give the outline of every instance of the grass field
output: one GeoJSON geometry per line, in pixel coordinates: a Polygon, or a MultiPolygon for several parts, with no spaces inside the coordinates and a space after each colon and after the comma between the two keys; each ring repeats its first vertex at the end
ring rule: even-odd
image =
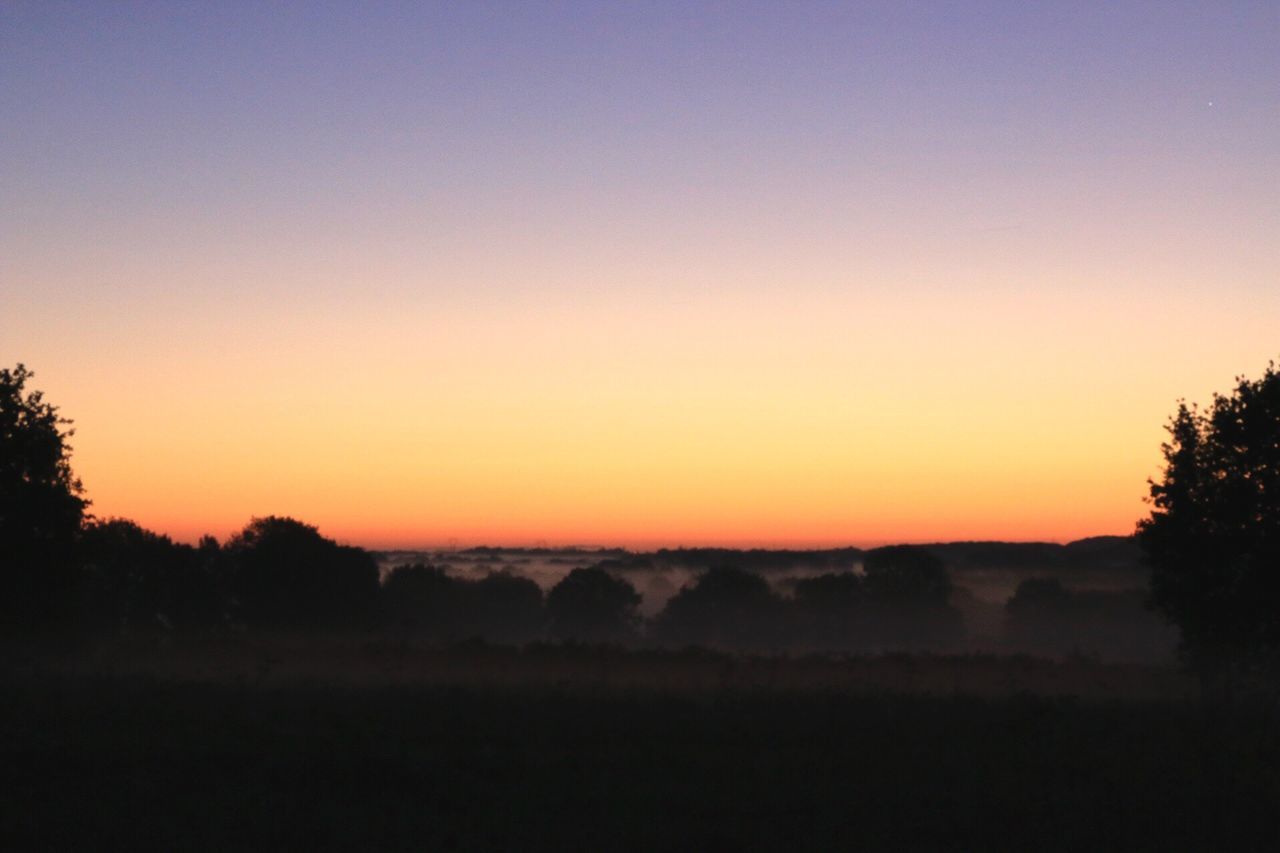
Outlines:
{"type": "MultiPolygon", "coordinates": [[[[1182,698],[1038,695],[1018,689],[985,695],[856,684],[856,660],[843,683],[726,676],[725,666],[786,672],[788,662],[671,655],[667,664],[702,660],[678,678],[660,684],[661,657],[613,653],[649,676],[609,681],[583,663],[593,650],[471,651],[438,652],[432,679],[401,661],[398,677],[320,680],[280,659],[266,669],[184,679],[116,661],[114,673],[9,664],[0,712],[1,827],[6,849],[335,849],[492,850],[1193,850],[1270,850],[1280,841],[1274,809],[1280,801],[1280,731],[1267,706],[1215,707],[1182,698]],[[506,674],[467,679],[438,676],[450,654],[457,672],[506,674]],[[700,682],[688,673],[720,673],[700,682]]],[[[881,659],[883,669],[916,666],[916,674],[936,661],[881,659]]],[[[388,649],[361,647],[358,656],[375,660],[388,649]]]]}

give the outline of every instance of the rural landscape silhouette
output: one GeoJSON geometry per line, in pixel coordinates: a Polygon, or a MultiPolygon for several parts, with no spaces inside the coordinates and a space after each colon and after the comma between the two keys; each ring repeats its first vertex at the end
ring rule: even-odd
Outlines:
{"type": "Polygon", "coordinates": [[[70,464],[70,422],[29,383],[34,374],[22,365],[0,371],[0,536],[4,543],[7,749],[13,791],[5,826],[23,846],[124,838],[125,824],[107,815],[143,797],[152,839],[212,846],[276,843],[502,848],[518,833],[537,832],[534,848],[557,849],[595,837],[603,847],[778,846],[796,839],[815,849],[869,832],[919,845],[1042,843],[1046,824],[1065,850],[1085,844],[1250,844],[1271,834],[1268,792],[1277,790],[1275,704],[1280,693],[1277,563],[1280,530],[1280,372],[1242,380],[1204,412],[1182,405],[1170,422],[1164,476],[1151,484],[1152,510],[1133,537],[1102,537],[1065,544],[974,542],[817,550],[472,548],[420,553],[377,553],[335,542],[298,519],[257,517],[223,543],[209,535],[188,546],[123,519],[96,519],[70,464]],[[95,792],[103,816],[58,817],[72,753],[76,775],[105,780],[122,761],[132,776],[128,793],[95,792]],[[1145,798],[1099,822],[1080,822],[1078,812],[1113,808],[1117,790],[1093,788],[1097,772],[1145,798]],[[238,795],[197,794],[209,751],[238,765],[215,771],[238,795]],[[849,807],[848,795],[884,803],[882,808],[849,807]]]}
{"type": "Polygon", "coordinates": [[[0,850],[822,851],[1278,851],[1280,843],[1280,204],[1280,5],[1239,0],[1211,4],[696,0],[510,0],[187,4],[6,1],[0,7],[0,850]]]}

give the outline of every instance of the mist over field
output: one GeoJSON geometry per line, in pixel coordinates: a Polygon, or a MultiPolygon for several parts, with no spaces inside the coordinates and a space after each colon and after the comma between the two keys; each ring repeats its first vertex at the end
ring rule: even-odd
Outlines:
{"type": "MultiPolygon", "coordinates": [[[[944,562],[952,587],[949,602],[963,615],[963,635],[937,647],[939,651],[1095,655],[1103,659],[1126,662],[1173,663],[1178,633],[1146,608],[1148,573],[1137,545],[1128,537],[1095,537],[1065,544],[984,542],[943,543],[921,546],[944,562]],[[1020,585],[1029,580],[1057,582],[1068,596],[1094,605],[1092,612],[1069,615],[1041,607],[1042,612],[1018,615],[1008,611],[1020,585]]],[[[812,550],[661,549],[647,552],[615,548],[522,548],[476,547],[461,549],[376,552],[383,577],[400,565],[428,563],[461,580],[477,580],[498,572],[532,580],[546,593],[575,569],[598,568],[632,585],[640,595],[639,614],[649,621],[657,617],[678,592],[693,585],[708,569],[721,565],[744,566],[764,579],[781,599],[793,600],[797,581],[844,573],[863,576],[863,548],[812,550]]],[[[871,638],[862,651],[893,651],[893,641],[871,638]]]]}

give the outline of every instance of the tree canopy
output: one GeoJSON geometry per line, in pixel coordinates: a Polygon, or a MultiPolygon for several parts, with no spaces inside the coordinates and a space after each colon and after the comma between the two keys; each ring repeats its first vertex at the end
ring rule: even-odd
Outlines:
{"type": "Polygon", "coordinates": [[[57,407],[45,402],[41,391],[26,388],[33,374],[21,362],[13,370],[0,368],[0,573],[6,584],[3,609],[5,625],[20,621],[43,621],[65,603],[75,540],[89,502],[82,496],[83,488],[70,467],[70,421],[60,416],[57,407]]]}
{"type": "Polygon", "coordinates": [[[254,519],[226,545],[231,575],[231,588],[242,609],[243,618],[249,625],[294,628],[357,624],[370,618],[376,605],[379,588],[379,573],[375,560],[363,549],[339,544],[320,535],[316,528],[291,518],[272,516],[254,519]]]}
{"type": "Polygon", "coordinates": [[[86,522],[80,537],[79,608],[85,625],[128,627],[166,626],[183,628],[206,627],[217,624],[223,615],[223,599],[213,567],[217,548],[216,542],[203,542],[200,548],[173,542],[169,537],[150,531],[127,519],[109,519],[86,522]]]}
{"type": "Polygon", "coordinates": [[[625,580],[614,577],[599,567],[575,568],[549,591],[546,601],[551,633],[556,638],[599,642],[622,641],[630,638],[634,633],[639,619],[637,610],[642,598],[632,585],[625,580]]]}
{"type": "Polygon", "coordinates": [[[683,588],[669,600],[654,627],[660,640],[677,645],[697,644],[715,647],[750,648],[776,648],[782,626],[779,620],[784,605],[761,575],[730,566],[717,566],[698,577],[694,583],[683,588]]]}
{"type": "Polygon", "coordinates": [[[1184,655],[1192,662],[1276,662],[1280,657],[1280,374],[1272,362],[1259,380],[1238,377],[1230,395],[1216,394],[1207,409],[1181,403],[1167,425],[1169,440],[1162,445],[1165,467],[1159,479],[1150,481],[1150,515],[1138,524],[1138,535],[1151,567],[1151,603],[1181,629],[1184,655]]]}
{"type": "Polygon", "coordinates": [[[886,601],[944,606],[948,603],[952,589],[950,579],[943,561],[923,547],[908,545],[896,545],[878,548],[868,552],[864,559],[865,585],[869,592],[886,601]]]}

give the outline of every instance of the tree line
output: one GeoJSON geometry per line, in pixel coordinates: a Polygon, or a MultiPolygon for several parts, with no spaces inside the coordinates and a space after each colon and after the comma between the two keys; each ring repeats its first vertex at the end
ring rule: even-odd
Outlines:
{"type": "MultiPolygon", "coordinates": [[[[933,648],[952,646],[963,632],[946,566],[925,547],[897,546],[864,552],[864,572],[834,571],[796,582],[793,597],[779,597],[757,571],[716,564],[675,595],[654,619],[641,623],[636,589],[603,565],[575,570],[544,595],[533,581],[500,571],[480,580],[463,580],[427,564],[400,566],[382,580],[373,554],[329,540],[305,522],[277,517],[255,519],[224,543],[207,536],[194,546],[180,544],[126,520],[95,518],[70,465],[70,423],[37,391],[26,388],[32,373],[23,364],[0,370],[0,578],[0,629],[7,633],[54,628],[231,627],[296,630],[383,628],[442,639],[482,636],[513,642],[542,636],[625,643],[639,637],[670,643],[777,649],[791,646],[933,648]]],[[[1231,667],[1280,671],[1280,372],[1271,364],[1259,380],[1238,379],[1230,394],[1216,395],[1207,409],[1181,404],[1168,425],[1164,470],[1149,483],[1151,513],[1138,523],[1137,538],[1152,572],[1149,605],[1180,628],[1184,660],[1200,670],[1231,667]]],[[[1012,633],[1055,619],[1064,626],[1111,606],[1104,596],[1072,593],[1046,580],[1026,581],[1006,607],[1012,633]]],[[[745,551],[740,559],[759,571],[794,556],[745,551]]],[[[833,552],[822,559],[837,561],[848,556],[833,552]]]]}
{"type": "MultiPolygon", "coordinates": [[[[306,632],[380,631],[440,645],[478,639],[501,645],[551,640],[633,645],[701,646],[742,650],[957,650],[966,639],[962,615],[952,601],[953,587],[944,563],[922,546],[892,546],[865,552],[863,572],[841,571],[793,580],[789,595],[780,595],[761,573],[729,564],[711,567],[674,595],[657,615],[646,621],[639,613],[641,596],[633,584],[610,568],[610,561],[573,569],[545,593],[534,581],[501,568],[479,578],[456,577],[443,566],[419,562],[400,565],[383,574],[373,553],[323,537],[317,528],[289,517],[259,517],[222,543],[208,535],[192,547],[123,519],[85,519],[69,549],[71,570],[62,573],[63,588],[43,587],[57,598],[29,611],[45,616],[42,626],[28,619],[24,626],[97,633],[200,632],[231,630],[306,632]]],[[[1123,649],[1140,593],[1081,593],[1068,591],[1056,579],[1025,579],[1006,606],[1010,648],[1058,655],[1100,640],[1105,648],[1123,649]]]]}
{"type": "MultiPolygon", "coordinates": [[[[642,637],[662,642],[765,649],[799,644],[856,645],[882,640],[897,647],[947,645],[959,640],[961,619],[949,602],[951,585],[943,562],[922,549],[900,546],[867,553],[865,575],[837,571],[797,583],[793,599],[780,598],[760,575],[739,566],[716,565],[674,596],[657,617],[645,623],[637,611],[642,598],[629,582],[607,571],[609,557],[599,566],[574,569],[545,594],[532,580],[501,571],[475,581],[451,576],[442,567],[420,564],[398,566],[384,578],[372,553],[325,538],[314,526],[284,517],[256,518],[224,542],[206,536],[192,547],[126,520],[95,518],[70,465],[70,424],[38,391],[26,389],[32,373],[22,364],[0,373],[0,569],[9,586],[3,604],[4,630],[199,630],[234,628],[299,631],[385,629],[442,641],[479,637],[498,642],[521,642],[544,637],[592,642],[635,642],[642,637]]],[[[742,558],[753,570],[785,555],[743,551],[742,558]]],[[[708,557],[728,558],[732,552],[708,551],[708,557]]]]}
{"type": "Polygon", "coordinates": [[[641,642],[761,650],[801,646],[831,648],[944,648],[956,645],[963,635],[961,615],[950,604],[951,585],[943,562],[921,549],[901,545],[868,552],[864,574],[833,573],[796,581],[792,597],[781,597],[760,574],[734,566],[713,566],[675,594],[657,616],[647,621],[639,615],[640,594],[630,582],[598,566],[576,567],[545,592],[532,580],[500,569],[476,580],[451,575],[443,567],[420,563],[396,566],[383,577],[373,553],[326,538],[316,528],[293,518],[258,517],[224,542],[205,536],[196,546],[183,544],[124,519],[85,519],[66,549],[67,566],[59,586],[45,585],[38,594],[53,597],[26,609],[26,628],[48,627],[97,631],[200,631],[234,629],[301,632],[378,630],[445,644],[476,638],[496,643],[523,643],[541,639],[628,644],[641,642]]]}

